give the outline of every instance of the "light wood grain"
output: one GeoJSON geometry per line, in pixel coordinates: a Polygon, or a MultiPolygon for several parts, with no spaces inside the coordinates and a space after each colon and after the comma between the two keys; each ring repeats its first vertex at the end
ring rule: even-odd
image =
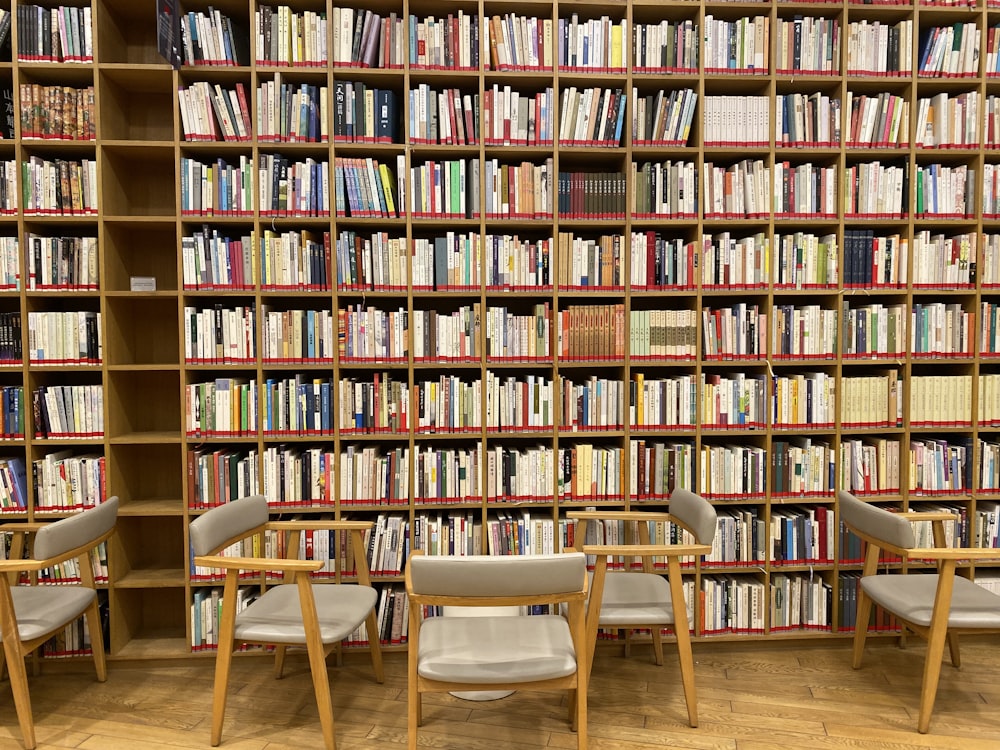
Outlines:
{"type": "MultiPolygon", "coordinates": [[[[649,750],[666,747],[699,750],[793,750],[797,748],[889,750],[992,750],[1000,745],[1000,689],[994,687],[1000,660],[995,638],[980,637],[963,640],[963,667],[943,669],[935,719],[927,736],[915,732],[920,695],[914,679],[921,675],[925,645],[911,639],[904,651],[893,640],[876,638],[869,644],[863,670],[851,670],[851,643],[826,644],[696,643],[693,651],[699,694],[700,728],[690,728],[675,655],[658,668],[645,658],[625,659],[619,646],[603,644],[597,650],[590,695],[589,750],[649,750]]],[[[93,750],[182,750],[209,747],[213,659],[196,659],[155,666],[137,662],[111,662],[107,683],[96,683],[89,661],[45,662],[41,676],[29,676],[39,748],[93,750]]],[[[296,750],[320,746],[322,739],[308,663],[301,651],[290,652],[284,678],[275,682],[268,658],[242,655],[234,659],[222,746],[228,750],[296,750]]],[[[576,736],[566,724],[566,698],[558,694],[521,692],[497,702],[467,702],[445,694],[427,694],[422,708],[427,722],[420,732],[421,746],[447,750],[533,750],[537,748],[576,748],[576,736]]],[[[386,655],[386,683],[376,684],[367,653],[347,653],[342,667],[329,665],[339,750],[377,750],[406,743],[406,655],[398,652],[386,655]]],[[[22,747],[7,682],[0,686],[0,750],[22,747]]]]}

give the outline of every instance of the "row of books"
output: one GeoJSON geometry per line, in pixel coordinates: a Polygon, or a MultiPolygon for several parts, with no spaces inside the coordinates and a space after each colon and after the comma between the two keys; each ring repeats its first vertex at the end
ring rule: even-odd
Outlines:
{"type": "Polygon", "coordinates": [[[768,389],[765,376],[734,373],[732,377],[715,373],[702,373],[701,377],[699,406],[703,429],[758,429],[766,426],[768,389]]]}
{"type": "Polygon", "coordinates": [[[722,219],[764,218],[770,215],[772,194],[771,172],[761,159],[744,159],[736,163],[726,166],[717,166],[711,161],[704,162],[701,199],[705,218],[722,219]]]}
{"type": "Polygon", "coordinates": [[[345,309],[338,310],[338,339],[340,361],[375,362],[405,362],[407,358],[409,332],[407,311],[402,308],[392,311],[385,311],[363,305],[350,305],[345,309]]]}
{"type": "Polygon", "coordinates": [[[19,91],[21,111],[20,125],[22,138],[32,138],[70,140],[95,140],[96,133],[94,86],[79,89],[66,85],[47,85],[36,84],[20,84],[19,91]]]}
{"type": "Polygon", "coordinates": [[[87,385],[45,386],[35,389],[32,393],[34,420],[34,433],[36,438],[47,439],[84,438],[91,439],[100,439],[104,437],[104,403],[103,386],[99,384],[87,385]]]}
{"type": "MultiPolygon", "coordinates": [[[[28,494],[26,468],[24,459],[19,457],[0,458],[0,512],[23,512],[27,509],[28,501],[28,494]]],[[[20,434],[23,436],[23,426],[20,434]]]]}
{"type": "MultiPolygon", "coordinates": [[[[775,440],[772,444],[773,465],[771,473],[772,497],[829,497],[835,490],[835,452],[832,446],[827,442],[806,437],[786,440],[775,440]]],[[[773,560],[794,563],[828,560],[833,548],[832,543],[826,544],[822,542],[809,547],[809,535],[805,535],[807,551],[802,555],[801,548],[796,552],[795,536],[787,532],[782,536],[781,527],[774,528],[774,520],[783,516],[790,525],[795,522],[787,518],[789,511],[772,511],[772,537],[775,541],[773,560]]],[[[825,511],[818,508],[814,512],[819,514],[825,511]]]]}
{"type": "MultiPolygon", "coordinates": [[[[335,65],[372,68],[402,68],[405,59],[404,42],[407,32],[404,20],[395,11],[383,16],[374,10],[333,7],[329,22],[333,33],[333,44],[329,60],[335,65]]],[[[416,19],[411,16],[411,29],[415,32],[416,19]]],[[[415,34],[410,41],[415,44],[415,34]]],[[[324,59],[321,64],[326,65],[328,60],[324,59]]]]}
{"type": "Polygon", "coordinates": [[[958,219],[971,217],[975,210],[975,202],[976,170],[966,165],[951,166],[936,163],[927,165],[917,165],[914,215],[918,218],[941,218],[958,219]]]}
{"type": "MultiPolygon", "coordinates": [[[[786,289],[833,288],[838,285],[838,237],[834,234],[817,235],[810,232],[798,231],[792,234],[776,234],[773,243],[768,244],[765,237],[765,246],[773,259],[771,277],[776,289],[786,289]]],[[[845,230],[845,237],[850,230],[845,230]]]]}
{"type": "Polygon", "coordinates": [[[701,257],[701,283],[703,288],[714,289],[746,289],[757,288],[766,283],[767,267],[767,259],[770,249],[770,243],[763,233],[737,238],[727,231],[714,235],[703,234],[702,238],[701,257]]]}
{"type": "Polygon", "coordinates": [[[98,209],[98,197],[96,171],[96,161],[92,159],[71,160],[61,159],[50,160],[34,155],[22,162],[22,209],[26,215],[53,216],[95,216],[98,209]]]}
{"type": "Polygon", "coordinates": [[[978,74],[981,33],[975,22],[961,23],[957,22],[949,26],[934,27],[922,33],[923,39],[920,49],[918,65],[918,75],[951,78],[951,77],[974,76],[978,74]]]}
{"type": "Polygon", "coordinates": [[[180,165],[181,202],[181,213],[185,216],[252,216],[255,208],[255,170],[249,155],[241,155],[231,164],[220,156],[214,162],[206,163],[187,157],[182,157],[180,165]]]}
{"type": "Polygon", "coordinates": [[[16,215],[18,208],[20,191],[17,181],[21,168],[16,160],[0,160],[0,215],[16,215]]]}
{"type": "Polygon", "coordinates": [[[89,63],[93,61],[93,35],[92,12],[90,5],[45,7],[40,5],[18,4],[17,9],[17,48],[19,61],[34,62],[89,63]]]}
{"type": "MultiPolygon", "coordinates": [[[[400,114],[397,109],[396,94],[392,89],[373,88],[365,83],[338,80],[334,84],[334,115],[333,138],[335,142],[382,143],[398,143],[400,114]]],[[[320,140],[326,140],[326,100],[321,89],[319,110],[321,121],[317,131],[320,140]]],[[[409,133],[412,140],[418,131],[411,119],[409,133]]],[[[411,117],[413,112],[411,90],[411,117]]]]}
{"type": "Polygon", "coordinates": [[[776,32],[776,52],[775,69],[778,74],[832,75],[839,72],[841,31],[839,19],[796,15],[793,19],[777,19],[776,32]]]}
{"type": "MultiPolygon", "coordinates": [[[[271,229],[264,229],[259,243],[260,261],[260,281],[262,289],[275,290],[304,290],[328,291],[332,288],[331,279],[330,234],[327,230],[321,234],[307,230],[292,230],[279,232],[271,229]]],[[[338,269],[340,246],[346,243],[346,235],[355,235],[355,232],[342,232],[338,238],[338,269]]]]}
{"type": "Polygon", "coordinates": [[[702,309],[702,335],[703,357],[708,360],[728,360],[759,359],[766,351],[767,320],[768,316],[758,304],[749,304],[741,302],[727,308],[714,308],[707,306],[702,309]]]}
{"type": "MultiPolygon", "coordinates": [[[[296,83],[285,83],[280,73],[276,73],[273,81],[265,81],[258,86],[255,116],[256,127],[253,133],[259,141],[276,142],[325,142],[329,140],[329,96],[327,87],[304,82],[296,83]]],[[[340,102],[335,98],[334,115],[334,135],[338,133],[337,126],[345,126],[336,105],[340,102]]],[[[235,140],[247,140],[238,131],[235,140]]]]}
{"type": "MultiPolygon", "coordinates": [[[[325,217],[331,215],[329,162],[311,157],[296,161],[277,153],[273,154],[261,154],[259,158],[259,184],[260,188],[259,209],[261,216],[270,217],[296,216],[301,217],[325,217]]],[[[336,193],[339,200],[343,195],[338,184],[336,193]]]]}
{"type": "MultiPolygon", "coordinates": [[[[621,448],[578,443],[567,448],[494,446],[486,450],[477,444],[464,448],[424,447],[414,454],[413,496],[418,503],[480,503],[484,492],[488,502],[553,502],[578,501],[620,499],[623,481],[639,499],[662,500],[673,488],[685,486],[713,499],[830,497],[837,486],[863,496],[898,494],[901,487],[901,441],[867,436],[842,440],[836,452],[828,443],[809,438],[775,439],[770,457],[758,446],[736,445],[651,444],[641,440],[630,440],[631,461],[623,468],[621,448]]],[[[383,452],[376,446],[349,446],[338,455],[318,447],[270,446],[264,454],[264,493],[274,507],[332,505],[336,488],[342,504],[405,505],[409,496],[409,450],[403,446],[383,452]],[[333,475],[335,462],[341,467],[340,483],[333,475]]],[[[924,439],[911,441],[907,452],[909,493],[933,497],[968,494],[973,483],[969,440],[924,439]]],[[[189,452],[192,508],[208,507],[257,490],[256,473],[246,473],[245,466],[256,468],[256,452],[224,450],[189,452]]],[[[813,519],[824,512],[818,508],[782,508],[771,513],[770,562],[794,564],[829,561],[832,548],[813,519]],[[802,526],[809,530],[803,541],[787,531],[802,526]]],[[[84,494],[61,495],[68,510],[90,502],[99,488],[95,456],[71,457],[64,451],[35,462],[36,489],[47,488],[44,464],[48,461],[58,475],[61,467],[81,482],[84,494]]],[[[981,441],[976,475],[983,491],[995,490],[996,446],[981,441]]],[[[732,566],[743,558],[725,553],[709,561],[732,566]]],[[[951,538],[965,539],[965,528],[955,528],[951,538]]],[[[8,469],[16,477],[16,463],[8,469]]],[[[38,506],[52,511],[54,504],[38,506]]],[[[24,508],[15,502],[8,508],[24,508]]]]}
{"type": "MultiPolygon", "coordinates": [[[[373,158],[335,157],[335,204],[337,217],[368,218],[397,218],[404,215],[407,209],[404,186],[398,182],[387,164],[381,164],[373,158]]],[[[396,174],[400,177],[406,175],[405,158],[401,153],[396,160],[396,174]]],[[[477,165],[479,160],[473,160],[477,165]]]]}
{"type": "Polygon", "coordinates": [[[262,5],[254,12],[255,44],[255,61],[259,65],[312,66],[325,66],[329,58],[328,39],[329,26],[326,13],[307,10],[297,12],[285,4],[276,7],[262,5]]]}
{"type": "Polygon", "coordinates": [[[634,73],[694,73],[698,70],[700,36],[696,22],[691,19],[664,19],[657,23],[633,22],[632,47],[632,68],[634,73]]]}
{"type": "MultiPolygon", "coordinates": [[[[223,236],[218,228],[211,228],[206,225],[200,230],[194,230],[192,234],[183,236],[181,241],[183,286],[187,290],[246,290],[253,289],[258,280],[258,262],[254,234],[245,235],[238,240],[223,236]]],[[[266,265],[266,254],[263,260],[266,265]]]]}
{"type": "Polygon", "coordinates": [[[771,356],[777,359],[797,359],[830,358],[836,350],[838,336],[837,311],[823,308],[818,305],[797,306],[789,304],[774,305],[771,317],[772,329],[771,356]]]}
{"type": "Polygon", "coordinates": [[[909,311],[905,305],[897,304],[885,305],[881,303],[872,303],[868,305],[853,305],[845,299],[841,313],[842,336],[839,342],[842,358],[853,359],[897,359],[906,354],[907,342],[904,331],[906,322],[909,317],[909,311]]]}
{"type": "MultiPolygon", "coordinates": [[[[473,145],[479,144],[479,95],[465,94],[458,88],[447,88],[441,91],[433,90],[429,84],[421,83],[409,91],[409,142],[416,144],[473,145]]],[[[387,127],[382,127],[385,140],[375,142],[396,142],[398,133],[387,127]]],[[[394,104],[392,110],[387,105],[384,110],[380,107],[379,112],[395,113],[394,104]]],[[[494,117],[494,122],[500,118],[494,117]]]]}
{"type": "Polygon", "coordinates": [[[571,232],[560,232],[558,236],[558,272],[557,279],[560,289],[568,290],[594,288],[605,289],[623,289],[623,237],[616,235],[604,235],[596,239],[585,238],[576,236],[571,232]]]}
{"type": "Polygon", "coordinates": [[[457,13],[438,18],[432,15],[421,19],[411,14],[408,20],[409,49],[410,68],[436,70],[478,70],[480,65],[480,24],[478,15],[471,15],[459,9],[457,13]]]}
{"type": "Polygon", "coordinates": [[[39,512],[59,512],[79,510],[95,506],[106,499],[106,473],[105,456],[97,454],[76,454],[69,449],[50,453],[32,462],[32,472],[35,495],[35,509],[39,512]]]}
{"type": "Polygon", "coordinates": [[[910,325],[910,354],[944,358],[971,357],[975,352],[975,338],[976,334],[975,313],[966,311],[959,303],[914,303],[911,314],[910,325]]]}
{"type": "MultiPolygon", "coordinates": [[[[841,100],[821,92],[808,93],[777,94],[775,102],[775,121],[774,136],[775,146],[779,148],[792,146],[796,147],[819,148],[836,147],[841,141],[841,100]]],[[[847,141],[859,143],[853,135],[847,141]]],[[[854,94],[848,92],[849,102],[854,94]]],[[[849,105],[848,111],[852,111],[849,105]]]]}
{"type": "Polygon", "coordinates": [[[996,144],[996,112],[997,100],[995,96],[986,97],[985,108],[981,104],[978,90],[953,95],[943,92],[930,97],[921,97],[918,101],[916,131],[916,145],[931,148],[977,148],[980,141],[980,125],[985,123],[983,130],[987,135],[986,144],[996,144]]]}
{"type": "MultiPolygon", "coordinates": [[[[520,92],[507,85],[494,84],[484,91],[482,106],[482,136],[486,146],[552,146],[554,137],[554,100],[551,86],[534,94],[520,92]]],[[[474,98],[472,117],[475,134],[479,134],[480,111],[474,98]]]]}
{"type": "MultiPolygon", "coordinates": [[[[698,417],[705,428],[732,428],[831,429],[834,425],[834,381],[824,372],[802,373],[772,377],[703,373],[698,380],[688,373],[661,380],[637,372],[626,388],[621,381],[595,377],[580,381],[564,378],[557,389],[562,413],[551,412],[554,384],[540,375],[519,379],[486,373],[486,431],[499,432],[509,428],[519,432],[551,429],[557,418],[563,428],[592,429],[623,429],[626,415],[624,397],[627,392],[630,429],[694,429],[698,417]]],[[[341,432],[405,434],[410,428],[411,395],[406,381],[394,381],[389,373],[380,373],[368,381],[345,377],[337,386],[321,379],[267,378],[262,398],[263,430],[267,436],[332,434],[335,420],[341,432]],[[334,392],[340,405],[339,418],[333,412],[334,392]]],[[[257,388],[255,379],[223,378],[187,386],[186,409],[187,434],[191,437],[253,436],[257,431],[257,388]]],[[[437,381],[423,381],[413,384],[413,426],[418,432],[479,433],[483,394],[482,381],[442,375],[437,381]]],[[[845,428],[895,427],[902,423],[902,382],[894,369],[877,375],[843,377],[839,424],[845,428]]],[[[47,393],[40,416],[36,412],[36,431],[43,437],[90,435],[91,430],[51,431],[45,411],[47,403],[58,403],[59,390],[52,388],[36,391],[36,404],[47,393]]],[[[1000,403],[992,381],[984,380],[980,390],[978,423],[989,425],[1000,403]]],[[[912,376],[911,405],[928,398],[926,388],[942,390],[954,384],[927,383],[927,376],[912,376]]],[[[922,419],[918,410],[910,422],[922,426],[950,426],[952,422],[969,422],[968,416],[922,419]]],[[[73,393],[74,403],[65,409],[83,413],[76,399],[84,397],[86,386],[73,393]]],[[[961,415],[962,411],[947,400],[941,407],[945,414],[961,415]]]]}
{"type": "Polygon", "coordinates": [[[620,145],[625,119],[626,96],[620,88],[613,90],[609,88],[588,88],[578,89],[574,86],[569,86],[561,91],[559,114],[559,140],[561,144],[572,146],[589,146],[616,147],[620,145]]]}
{"type": "MultiPolygon", "coordinates": [[[[943,234],[933,234],[928,230],[922,230],[913,239],[914,268],[913,279],[914,287],[928,286],[965,287],[974,284],[976,280],[979,236],[975,233],[965,233],[947,237],[943,234]]],[[[905,254],[902,259],[905,263],[905,254]]]]}
{"type": "Polygon", "coordinates": [[[631,360],[637,362],[666,359],[685,361],[697,355],[697,311],[682,309],[678,310],[632,309],[629,313],[629,355],[631,360]]]}
{"type": "Polygon", "coordinates": [[[246,93],[242,83],[237,83],[235,88],[225,90],[220,83],[212,84],[205,81],[196,81],[177,89],[177,101],[181,114],[181,123],[186,141],[214,141],[220,138],[229,141],[249,141],[252,129],[246,93]]]}
{"type": "Polygon", "coordinates": [[[253,362],[256,358],[256,345],[257,315],[253,304],[228,308],[219,303],[212,306],[201,308],[184,306],[184,329],[185,361],[190,364],[235,364],[253,362]]]}
{"type": "Polygon", "coordinates": [[[913,19],[904,19],[894,24],[890,21],[866,20],[849,22],[847,43],[848,57],[847,69],[849,75],[856,75],[886,77],[896,77],[909,76],[912,70],[913,19]]]}
{"type": "Polygon", "coordinates": [[[714,95],[704,97],[702,106],[703,142],[706,147],[729,146],[763,147],[768,146],[771,132],[770,119],[771,99],[766,96],[736,95],[714,95]]]}
{"type": "Polygon", "coordinates": [[[488,33],[489,61],[492,70],[501,71],[534,71],[551,70],[555,56],[552,19],[524,16],[514,13],[508,13],[483,19],[483,25],[488,33]]]}
{"type": "Polygon", "coordinates": [[[226,377],[203,382],[185,385],[185,435],[190,438],[235,437],[256,435],[258,430],[258,389],[256,380],[226,377]]]}
{"type": "MultiPolygon", "coordinates": [[[[554,173],[553,158],[547,158],[541,165],[525,161],[518,165],[500,164],[498,159],[486,159],[483,204],[487,219],[544,219],[553,217],[553,191],[554,173]]],[[[560,205],[566,201],[560,192],[560,205]]]]}
{"type": "Polygon", "coordinates": [[[650,230],[645,232],[632,232],[630,239],[630,258],[629,263],[630,281],[629,286],[631,290],[639,291],[660,290],[669,288],[680,289],[693,289],[695,284],[695,261],[696,243],[679,238],[667,238],[660,232],[650,230]]]}
{"type": "MultiPolygon", "coordinates": [[[[481,324],[485,332],[485,353],[487,358],[504,360],[525,361],[542,360],[550,356],[553,331],[549,310],[549,302],[534,305],[532,314],[519,314],[504,306],[487,308],[481,324]]],[[[481,323],[477,314],[475,324],[481,323]]]]}
{"type": "Polygon", "coordinates": [[[909,411],[911,427],[950,427],[971,426],[973,416],[971,407],[972,383],[972,375],[913,375],[910,379],[910,407],[909,411]]]}
{"type": "Polygon", "coordinates": [[[102,363],[103,351],[101,313],[89,311],[28,311],[28,345],[30,362],[40,364],[73,365],[93,365],[102,363]]]}
{"type": "Polygon", "coordinates": [[[22,320],[20,311],[12,311],[10,312],[0,312],[0,363],[9,364],[19,364],[23,361],[22,342],[22,320]]]}
{"type": "Polygon", "coordinates": [[[278,363],[296,363],[333,362],[335,346],[334,319],[331,309],[311,310],[272,310],[267,304],[261,307],[262,319],[261,329],[264,361],[278,363]]]}
{"type": "Polygon", "coordinates": [[[25,237],[28,283],[26,288],[40,290],[53,289],[76,290],[95,290],[99,288],[98,260],[98,241],[96,237],[44,236],[29,232],[25,237]]]}
{"type": "Polygon", "coordinates": [[[774,181],[773,210],[776,218],[837,218],[838,178],[838,170],[834,167],[825,167],[808,162],[794,165],[786,161],[774,163],[774,181]]]}
{"type": "Polygon", "coordinates": [[[183,58],[186,65],[236,66],[246,65],[249,60],[249,35],[228,16],[221,13],[219,9],[210,8],[205,12],[189,11],[180,15],[183,58]]]}
{"type": "Polygon", "coordinates": [[[717,18],[712,14],[706,14],[704,24],[704,39],[703,60],[705,73],[762,73],[767,71],[770,63],[769,52],[770,19],[765,16],[745,17],[732,20],[717,18]]]}
{"type": "MultiPolygon", "coordinates": [[[[910,493],[914,495],[929,495],[938,496],[952,494],[967,494],[972,486],[971,466],[972,450],[971,441],[964,441],[960,438],[958,444],[942,439],[911,440],[909,447],[910,469],[908,473],[910,493]]],[[[929,545],[934,546],[934,538],[927,538],[929,545]]]]}
{"type": "Polygon", "coordinates": [[[472,305],[464,305],[452,311],[439,312],[435,309],[425,310],[413,310],[413,353],[415,362],[427,362],[478,361],[481,355],[479,338],[481,325],[481,304],[477,302],[472,305]]]}
{"type": "MultiPolygon", "coordinates": [[[[336,245],[336,262],[337,288],[345,290],[404,290],[410,277],[410,246],[405,237],[390,237],[388,232],[376,232],[367,237],[353,230],[345,230],[338,235],[336,245]]],[[[412,244],[413,262],[413,289],[422,288],[418,281],[427,271],[427,266],[421,263],[421,259],[426,259],[427,248],[436,246],[437,240],[433,242],[415,237],[412,244]]],[[[478,267],[470,270],[478,273],[478,267]]],[[[324,233],[324,246],[327,237],[324,233]]]]}
{"type": "MultiPolygon", "coordinates": [[[[661,90],[654,94],[641,95],[636,87],[632,87],[632,94],[635,110],[632,119],[632,142],[634,146],[680,146],[687,145],[691,130],[697,101],[697,93],[691,88],[667,91],[661,90]]],[[[618,140],[612,145],[618,145],[618,140]]]]}

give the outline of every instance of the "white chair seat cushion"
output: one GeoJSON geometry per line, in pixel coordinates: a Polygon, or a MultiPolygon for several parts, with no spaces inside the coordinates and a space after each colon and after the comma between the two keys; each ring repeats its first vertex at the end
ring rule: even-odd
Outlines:
{"type": "Polygon", "coordinates": [[[674,619],[669,583],[664,576],[654,574],[624,573],[610,573],[606,576],[599,625],[638,626],[657,624],[672,624],[674,619]]]}
{"type": "MultiPolygon", "coordinates": [[[[271,588],[262,596],[236,616],[235,639],[256,643],[305,644],[305,637],[297,584],[283,584],[271,588]]],[[[371,587],[356,585],[316,584],[312,588],[316,605],[322,643],[327,644],[339,642],[354,631],[365,618],[376,602],[377,592],[371,587]]]]}
{"type": "Polygon", "coordinates": [[[96,595],[95,590],[82,586],[13,586],[11,592],[21,640],[26,641],[50,634],[80,616],[95,599],[96,595]]]}
{"type": "Polygon", "coordinates": [[[568,676],[576,672],[576,659],[568,623],[563,617],[552,615],[468,617],[430,617],[420,627],[417,671],[421,677],[439,681],[459,683],[498,684],[539,681],[568,676]]]}
{"type": "MultiPolygon", "coordinates": [[[[862,578],[861,584],[865,592],[873,601],[907,621],[917,625],[930,626],[935,595],[939,576],[935,574],[910,574],[873,576],[862,578]]],[[[948,622],[949,627],[964,628],[1000,628],[1000,597],[980,586],[960,576],[955,576],[950,616],[948,622]]]]}

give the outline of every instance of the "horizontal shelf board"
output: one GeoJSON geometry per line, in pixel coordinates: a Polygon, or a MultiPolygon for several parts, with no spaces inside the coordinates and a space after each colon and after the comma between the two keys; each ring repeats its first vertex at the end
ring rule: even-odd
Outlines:
{"type": "Polygon", "coordinates": [[[128,517],[171,516],[183,516],[185,512],[183,500],[179,498],[173,499],[147,499],[129,500],[119,505],[119,516],[128,517]]]}
{"type": "Polygon", "coordinates": [[[132,432],[115,435],[107,439],[112,445],[142,444],[177,444],[182,442],[182,438],[179,428],[177,432],[166,431],[132,432]]]}
{"type": "Polygon", "coordinates": [[[113,588],[128,589],[184,588],[187,581],[186,571],[182,568],[143,568],[134,570],[112,583],[113,588]]]}

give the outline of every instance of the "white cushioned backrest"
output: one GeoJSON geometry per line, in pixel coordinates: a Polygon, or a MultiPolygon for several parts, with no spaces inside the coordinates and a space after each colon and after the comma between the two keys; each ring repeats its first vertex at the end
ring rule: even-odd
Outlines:
{"type": "Polygon", "coordinates": [[[564,593],[582,590],[586,573],[586,559],[583,553],[574,553],[520,556],[496,556],[482,555],[458,557],[415,555],[408,562],[414,592],[429,595],[473,597],[478,596],[500,597],[564,593]]]}
{"type": "Polygon", "coordinates": [[[85,545],[89,542],[95,541],[113,528],[116,522],[119,500],[114,496],[95,507],[45,526],[38,531],[34,541],[33,554],[36,559],[56,558],[68,551],[85,545]]]}
{"type": "Polygon", "coordinates": [[[910,521],[890,511],[862,501],[842,489],[838,494],[841,520],[865,535],[887,542],[900,548],[915,548],[915,539],[910,521]]]}
{"type": "Polygon", "coordinates": [[[268,508],[266,500],[261,494],[243,498],[215,507],[192,521],[189,527],[190,541],[194,555],[208,555],[229,540],[264,524],[268,519],[268,508]]]}
{"type": "Polygon", "coordinates": [[[669,513],[688,527],[694,534],[699,544],[712,545],[717,528],[717,514],[715,508],[704,498],[686,489],[677,488],[670,494],[669,503],[669,513]]]}

